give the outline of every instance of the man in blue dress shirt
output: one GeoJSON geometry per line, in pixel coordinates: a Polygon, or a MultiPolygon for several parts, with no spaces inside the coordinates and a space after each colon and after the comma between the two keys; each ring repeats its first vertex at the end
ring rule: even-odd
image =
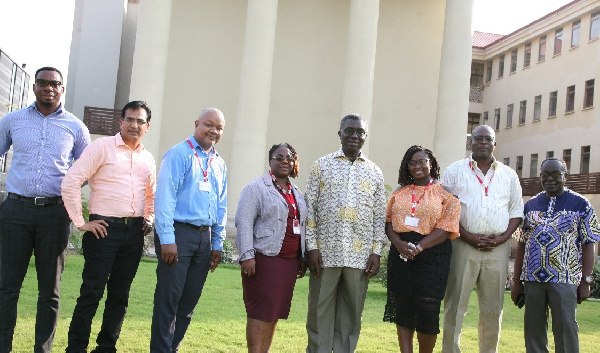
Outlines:
{"type": "Polygon", "coordinates": [[[59,308],[60,279],[64,267],[67,243],[70,230],[70,221],[61,197],[61,183],[73,160],[78,159],[84,149],[90,142],[90,134],[82,121],[62,108],[60,99],[64,91],[62,72],[53,67],[43,67],[36,71],[33,90],[37,100],[27,108],[7,114],[0,122],[0,155],[6,153],[12,145],[13,155],[6,182],[8,198],[0,207],[0,352],[11,352],[19,295],[32,252],[35,256],[38,285],[37,313],[35,331],[34,352],[51,352],[59,308]]]}
{"type": "Polygon", "coordinates": [[[195,122],[195,132],[186,140],[174,146],[164,155],[158,178],[155,200],[155,246],[158,259],[157,276],[152,323],[150,348],[150,352],[177,352],[180,344],[190,323],[193,311],[200,297],[209,270],[214,271],[221,259],[225,234],[227,195],[227,172],[225,163],[213,147],[219,141],[223,133],[225,124],[223,113],[215,108],[205,108],[195,122]]]}

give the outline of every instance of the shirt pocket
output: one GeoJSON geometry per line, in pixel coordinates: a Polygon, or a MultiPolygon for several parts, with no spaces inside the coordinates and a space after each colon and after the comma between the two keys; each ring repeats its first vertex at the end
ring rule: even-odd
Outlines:
{"type": "Polygon", "coordinates": [[[274,230],[271,228],[265,227],[261,227],[259,226],[255,231],[255,237],[258,238],[263,238],[272,237],[274,233],[274,230]]]}
{"type": "Polygon", "coordinates": [[[503,208],[510,203],[510,193],[508,192],[500,192],[496,197],[496,206],[499,208],[503,208]]]}

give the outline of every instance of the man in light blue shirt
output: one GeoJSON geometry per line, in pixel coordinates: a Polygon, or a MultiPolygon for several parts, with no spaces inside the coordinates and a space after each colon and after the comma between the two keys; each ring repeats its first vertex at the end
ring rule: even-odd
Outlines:
{"type": "Polygon", "coordinates": [[[6,115],[0,122],[0,155],[6,153],[12,145],[13,155],[6,183],[8,198],[0,207],[0,352],[11,352],[19,295],[32,253],[35,257],[38,285],[37,313],[35,331],[34,352],[51,352],[59,308],[60,280],[65,262],[66,249],[70,230],[70,221],[61,197],[61,183],[73,160],[78,159],[84,149],[90,142],[90,134],[82,121],[62,108],[60,100],[64,90],[62,73],[54,67],[43,67],[36,71],[33,90],[37,100],[29,107],[6,115]]]}
{"type": "Polygon", "coordinates": [[[193,311],[199,299],[209,270],[214,271],[221,259],[225,234],[227,194],[227,172],[225,163],[213,147],[220,139],[224,130],[225,120],[222,112],[215,108],[205,108],[195,122],[195,132],[186,140],[172,147],[164,156],[158,178],[155,200],[156,227],[155,234],[155,246],[158,259],[157,272],[157,283],[155,292],[150,347],[150,352],[177,352],[191,320],[193,311]]]}

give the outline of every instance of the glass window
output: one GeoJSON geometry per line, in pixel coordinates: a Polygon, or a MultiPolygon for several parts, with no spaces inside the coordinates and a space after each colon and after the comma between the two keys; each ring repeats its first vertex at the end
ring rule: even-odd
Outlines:
{"type": "Polygon", "coordinates": [[[578,21],[573,22],[572,27],[571,44],[571,48],[580,46],[579,45],[580,33],[581,20],[576,20],[578,21]]]}
{"type": "Polygon", "coordinates": [[[566,104],[566,108],[565,112],[573,112],[574,110],[575,89],[575,85],[567,87],[566,104]]]}
{"type": "Polygon", "coordinates": [[[468,113],[468,127],[467,132],[469,135],[472,131],[474,129],[478,126],[480,125],[480,118],[481,114],[473,113],[468,113]]]}
{"type": "Polygon", "coordinates": [[[538,62],[544,61],[545,60],[546,44],[546,36],[541,36],[539,42],[539,51],[538,62]]]}
{"type": "Polygon", "coordinates": [[[506,164],[504,165],[509,166],[510,162],[510,157],[507,157],[503,158],[503,164],[506,164]]]}
{"type": "Polygon", "coordinates": [[[539,95],[535,97],[534,102],[534,113],[533,120],[535,121],[539,121],[541,117],[541,109],[542,97],[543,96],[539,95]]]}
{"type": "Polygon", "coordinates": [[[596,80],[592,79],[585,82],[585,87],[584,104],[584,108],[588,108],[593,107],[594,87],[595,81],[596,80]]]}
{"type": "Polygon", "coordinates": [[[517,156],[516,163],[516,170],[515,168],[516,173],[519,178],[522,178],[523,160],[523,156],[517,156]]]}
{"type": "Polygon", "coordinates": [[[483,113],[483,125],[488,125],[488,113],[487,111],[483,113]]]}
{"type": "Polygon", "coordinates": [[[538,162],[538,155],[537,153],[535,154],[531,154],[530,167],[530,172],[529,176],[530,178],[534,178],[538,176],[537,168],[538,162]]]}
{"type": "Polygon", "coordinates": [[[589,173],[590,153],[590,146],[582,146],[581,149],[580,173],[583,174],[589,173]]]}
{"type": "Polygon", "coordinates": [[[499,130],[500,122],[500,116],[501,112],[500,108],[496,108],[494,114],[494,128],[497,132],[499,130]]]}
{"type": "Polygon", "coordinates": [[[491,60],[487,62],[486,77],[486,82],[488,83],[490,82],[492,77],[492,73],[493,61],[491,60]]]}
{"type": "Polygon", "coordinates": [[[567,168],[567,173],[570,174],[571,160],[571,149],[564,149],[563,152],[563,159],[566,164],[567,168]]]}
{"type": "Polygon", "coordinates": [[[557,101],[558,91],[554,91],[550,93],[549,104],[549,112],[548,117],[554,117],[556,116],[557,108],[557,101]]]}
{"type": "Polygon", "coordinates": [[[527,43],[526,45],[525,43],[524,56],[524,62],[523,67],[525,68],[530,66],[531,56],[531,43],[527,43]]]}
{"type": "Polygon", "coordinates": [[[519,125],[525,124],[526,114],[526,105],[527,101],[525,100],[520,102],[519,121],[519,125]]]}
{"type": "Polygon", "coordinates": [[[546,159],[553,158],[554,156],[554,151],[547,151],[546,154],[546,159]]]}
{"type": "Polygon", "coordinates": [[[516,49],[511,52],[511,57],[510,72],[512,73],[516,71],[517,65],[517,61],[518,49],[516,49]]]}
{"type": "Polygon", "coordinates": [[[507,119],[506,126],[507,128],[512,127],[512,121],[514,106],[514,104],[509,104],[507,107],[507,119]]]}
{"type": "Polygon", "coordinates": [[[503,77],[504,67],[504,62],[505,56],[503,53],[499,58],[498,79],[503,77]]]}
{"type": "Polygon", "coordinates": [[[554,55],[557,55],[561,53],[562,49],[562,36],[563,32],[562,28],[555,30],[554,50],[554,55]]]}
{"type": "Polygon", "coordinates": [[[598,38],[600,34],[600,12],[597,12],[591,15],[590,32],[590,40],[592,40],[598,38]]]}

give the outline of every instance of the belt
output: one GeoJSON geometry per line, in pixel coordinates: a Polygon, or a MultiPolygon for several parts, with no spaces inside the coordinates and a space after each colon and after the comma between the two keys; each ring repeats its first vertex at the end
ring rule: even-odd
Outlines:
{"type": "Polygon", "coordinates": [[[27,197],[23,196],[13,193],[8,193],[8,198],[14,199],[27,202],[39,206],[51,205],[55,205],[64,204],[61,196],[54,197],[27,197]]]}
{"type": "Polygon", "coordinates": [[[132,224],[135,222],[143,219],[143,217],[111,217],[103,216],[95,214],[90,214],[90,219],[97,220],[104,220],[113,223],[118,223],[128,225],[132,224]]]}
{"type": "Polygon", "coordinates": [[[182,224],[186,225],[187,226],[195,229],[201,232],[203,232],[209,229],[209,226],[203,225],[204,226],[199,226],[189,223],[182,222],[182,224]]]}

